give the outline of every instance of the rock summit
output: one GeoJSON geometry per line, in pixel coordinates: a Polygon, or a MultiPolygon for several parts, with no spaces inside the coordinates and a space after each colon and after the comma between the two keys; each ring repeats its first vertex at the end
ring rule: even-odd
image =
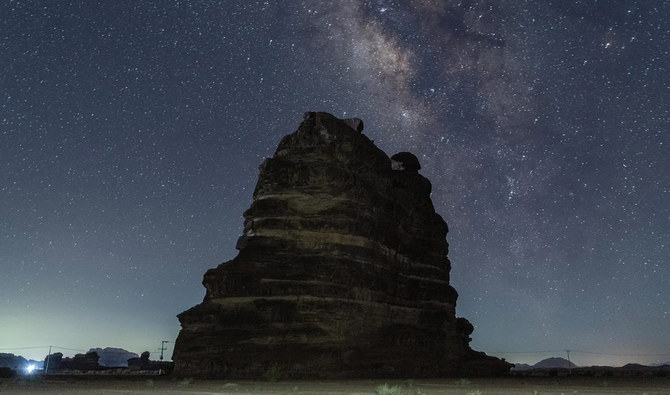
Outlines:
{"type": "Polygon", "coordinates": [[[362,120],[342,120],[324,112],[309,112],[296,132],[283,137],[273,157],[262,162],[251,206],[244,214],[244,232],[237,242],[238,256],[205,273],[203,283],[207,291],[202,303],[178,315],[182,327],[174,349],[175,373],[184,376],[231,378],[274,378],[433,377],[473,375],[496,375],[508,372],[512,364],[470,349],[469,342],[473,326],[465,319],[456,317],[455,309],[458,293],[449,283],[450,262],[447,258],[447,223],[436,213],[430,197],[431,183],[419,173],[419,160],[408,151],[394,155],[392,160],[362,133],[362,120]]]}

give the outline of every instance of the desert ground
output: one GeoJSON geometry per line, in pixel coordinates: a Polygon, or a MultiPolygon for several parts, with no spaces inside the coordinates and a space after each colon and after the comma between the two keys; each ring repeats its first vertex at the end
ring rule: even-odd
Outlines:
{"type": "Polygon", "coordinates": [[[0,379],[0,393],[17,394],[47,393],[52,394],[266,394],[369,394],[392,395],[453,394],[473,395],[488,394],[642,394],[650,395],[670,394],[670,377],[620,377],[608,378],[588,377],[520,377],[498,378],[395,380],[302,381],[279,381],[275,382],[255,381],[180,379],[163,376],[124,377],[68,376],[51,377],[36,376],[10,379],[0,379]]]}

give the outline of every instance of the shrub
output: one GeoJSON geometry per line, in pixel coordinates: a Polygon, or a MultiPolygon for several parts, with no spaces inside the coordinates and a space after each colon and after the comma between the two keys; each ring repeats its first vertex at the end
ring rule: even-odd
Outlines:
{"type": "Polygon", "coordinates": [[[8,367],[0,367],[0,378],[11,378],[15,376],[16,374],[16,372],[10,368],[8,367]]]}
{"type": "Polygon", "coordinates": [[[275,382],[279,380],[284,376],[284,372],[280,365],[273,363],[266,371],[263,376],[267,380],[273,382],[275,382]]]}
{"type": "Polygon", "coordinates": [[[389,386],[386,382],[385,384],[377,386],[375,391],[377,395],[398,395],[402,394],[402,390],[399,386],[395,385],[396,386],[389,386]]]}

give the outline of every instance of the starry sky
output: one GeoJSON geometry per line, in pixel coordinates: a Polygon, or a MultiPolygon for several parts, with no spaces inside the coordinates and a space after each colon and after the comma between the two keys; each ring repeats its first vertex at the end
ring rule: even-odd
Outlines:
{"type": "Polygon", "coordinates": [[[360,117],[366,122],[364,133],[389,155],[407,150],[419,156],[423,175],[432,180],[434,207],[448,221],[452,284],[460,293],[456,313],[474,323],[472,348],[517,362],[534,363],[549,356],[569,356],[578,365],[670,362],[670,20],[670,3],[662,0],[480,1],[433,0],[243,1],[213,0],[110,1],[0,0],[0,350],[42,360],[50,345],[66,348],[65,355],[95,347],[118,346],[134,352],[151,351],[155,360],[161,340],[174,341],[180,328],[175,315],[202,301],[204,271],[236,256],[235,243],[242,230],[242,212],[250,206],[260,163],[272,154],[282,136],[297,130],[304,111],[326,111],[340,117],[360,117]]]}

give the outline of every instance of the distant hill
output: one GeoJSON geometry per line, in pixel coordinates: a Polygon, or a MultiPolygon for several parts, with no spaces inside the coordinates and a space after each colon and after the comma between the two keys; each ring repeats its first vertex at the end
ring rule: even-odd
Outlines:
{"type": "Polygon", "coordinates": [[[0,353],[0,367],[7,367],[13,370],[18,370],[27,364],[29,362],[21,356],[15,356],[14,354],[4,353],[0,353]]]}
{"type": "Polygon", "coordinates": [[[566,368],[576,368],[577,366],[571,362],[564,358],[556,357],[545,359],[533,365],[533,369],[545,369],[566,368]]]}
{"type": "Polygon", "coordinates": [[[554,377],[562,375],[568,375],[584,377],[670,377],[670,363],[664,363],[651,365],[644,365],[637,363],[629,363],[620,367],[604,366],[592,366],[578,367],[563,358],[555,357],[543,360],[533,365],[523,364],[516,364],[511,370],[512,375],[518,377],[554,377]]]}
{"type": "Polygon", "coordinates": [[[16,371],[20,371],[24,369],[29,365],[34,365],[38,368],[42,368],[42,361],[27,360],[23,357],[19,355],[19,356],[9,353],[0,353],[0,367],[6,367],[16,371]]]}
{"type": "Polygon", "coordinates": [[[523,364],[516,364],[512,370],[519,371],[529,370],[536,369],[546,369],[569,368],[576,368],[577,366],[566,359],[558,357],[551,358],[545,359],[533,365],[523,364]]]}
{"type": "Polygon", "coordinates": [[[140,356],[138,354],[119,348],[106,347],[105,349],[99,348],[91,348],[88,352],[96,352],[99,357],[98,363],[102,366],[109,367],[128,367],[128,359],[133,358],[137,358],[140,356]]]}
{"type": "Polygon", "coordinates": [[[647,369],[651,367],[649,366],[636,363],[629,363],[621,367],[624,369],[630,370],[634,370],[647,369]]]}

